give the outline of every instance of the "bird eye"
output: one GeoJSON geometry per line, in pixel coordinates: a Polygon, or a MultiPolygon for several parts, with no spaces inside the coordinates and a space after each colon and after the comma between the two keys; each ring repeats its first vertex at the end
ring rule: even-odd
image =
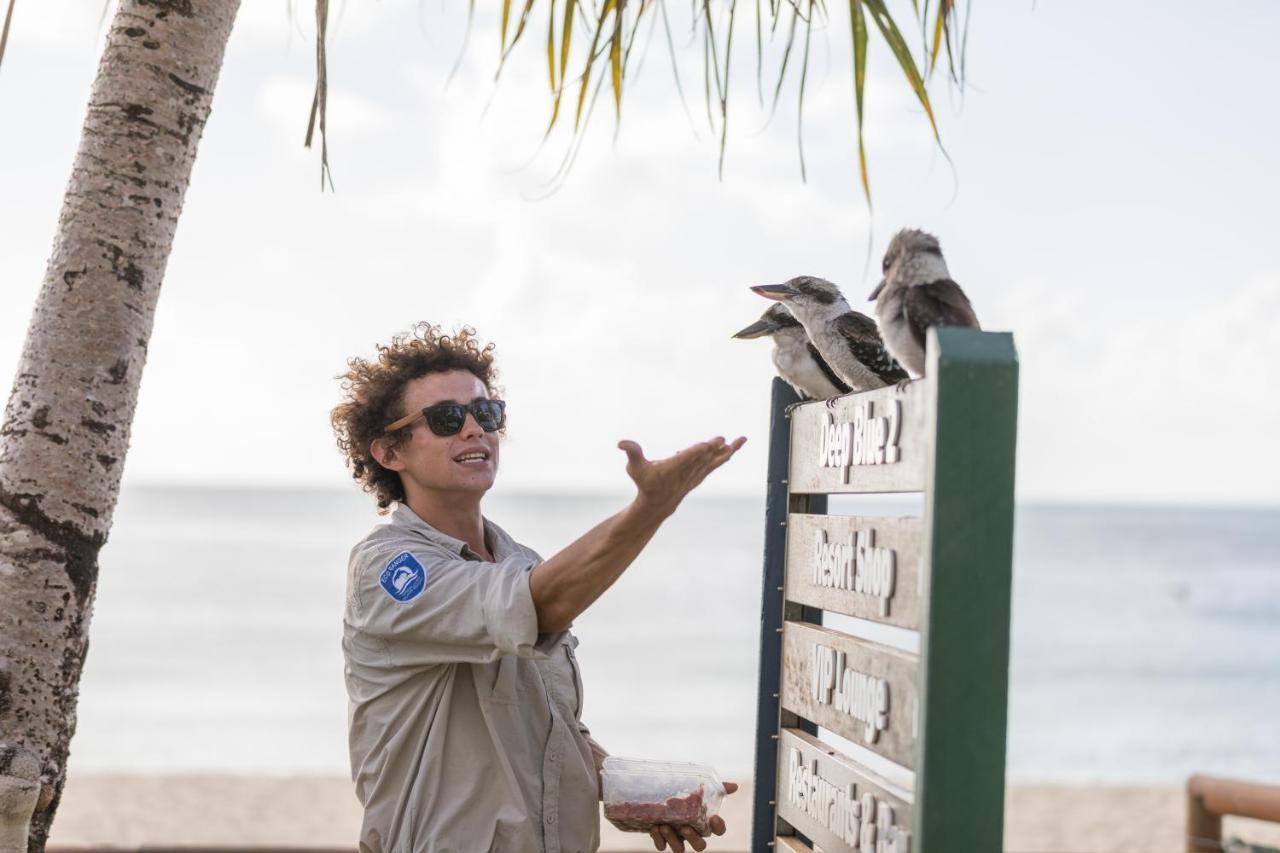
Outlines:
{"type": "Polygon", "coordinates": [[[882,268],[883,272],[887,274],[892,264],[892,260],[890,256],[886,255],[883,260],[882,268]]]}

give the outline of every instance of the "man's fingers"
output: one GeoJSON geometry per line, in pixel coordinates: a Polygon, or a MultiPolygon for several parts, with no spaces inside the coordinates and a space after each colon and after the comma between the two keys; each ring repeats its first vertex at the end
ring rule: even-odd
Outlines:
{"type": "Polygon", "coordinates": [[[725,444],[720,446],[704,460],[705,470],[700,472],[703,478],[712,471],[721,466],[731,458],[742,446],[745,442],[745,437],[741,437],[731,443],[725,444]]]}
{"type": "Polygon", "coordinates": [[[741,437],[732,442],[722,442],[714,447],[711,456],[720,462],[729,458],[737,452],[742,447],[746,440],[745,437],[741,437]]]}
{"type": "Polygon", "coordinates": [[[651,839],[654,842],[656,851],[662,851],[666,848],[666,843],[657,827],[652,827],[649,832],[651,839]]]}
{"type": "Polygon", "coordinates": [[[738,783],[732,782],[724,782],[723,785],[726,795],[731,794],[737,791],[739,787],[738,783]]]}
{"type": "Polygon", "coordinates": [[[672,827],[665,825],[661,825],[660,830],[666,843],[670,846],[672,853],[684,853],[684,844],[681,838],[672,827]]]}
{"type": "Polygon", "coordinates": [[[712,833],[717,836],[726,834],[726,825],[723,819],[718,814],[710,819],[709,824],[712,833]]]}
{"type": "Polygon", "coordinates": [[[734,455],[746,443],[746,437],[740,437],[734,441],[723,446],[721,453],[723,456],[721,463],[734,455]]]}
{"type": "Polygon", "coordinates": [[[700,835],[691,827],[686,825],[679,828],[680,833],[693,849],[699,853],[706,849],[706,843],[700,835]]]}
{"type": "Polygon", "coordinates": [[[663,462],[671,462],[682,468],[688,466],[697,467],[717,459],[728,449],[735,445],[740,446],[740,442],[746,439],[739,439],[733,444],[727,442],[723,436],[717,436],[709,440],[692,445],[680,451],[663,462]]]}
{"type": "Polygon", "coordinates": [[[621,440],[617,446],[626,453],[629,465],[641,465],[646,461],[641,448],[639,444],[631,440],[621,440]]]}

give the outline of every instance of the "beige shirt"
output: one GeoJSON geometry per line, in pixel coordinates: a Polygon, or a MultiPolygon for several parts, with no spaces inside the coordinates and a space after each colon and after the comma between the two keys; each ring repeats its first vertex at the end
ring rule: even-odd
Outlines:
{"type": "Polygon", "coordinates": [[[343,644],[349,705],[349,746],[356,793],[364,808],[360,851],[495,851],[519,853],[577,853],[596,850],[599,842],[598,785],[587,729],[581,724],[582,686],[573,650],[579,641],[570,633],[539,634],[527,577],[542,559],[485,519],[486,542],[497,562],[484,562],[466,543],[437,531],[402,504],[351,551],[343,644]]]}

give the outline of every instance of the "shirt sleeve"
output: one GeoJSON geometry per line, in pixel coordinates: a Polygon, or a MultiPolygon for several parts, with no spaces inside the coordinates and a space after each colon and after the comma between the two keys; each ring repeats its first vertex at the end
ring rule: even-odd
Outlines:
{"type": "Polygon", "coordinates": [[[488,663],[507,653],[527,657],[543,657],[555,636],[537,634],[537,617],[529,587],[529,573],[539,560],[521,552],[498,562],[485,562],[442,555],[422,547],[394,548],[376,548],[367,556],[357,557],[356,599],[352,611],[352,628],[377,641],[386,651],[389,664],[488,663]]]}

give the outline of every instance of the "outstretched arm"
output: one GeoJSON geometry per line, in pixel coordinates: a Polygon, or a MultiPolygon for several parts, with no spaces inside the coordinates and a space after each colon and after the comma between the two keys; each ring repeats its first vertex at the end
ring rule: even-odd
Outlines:
{"type": "Polygon", "coordinates": [[[705,479],[707,475],[731,458],[745,442],[745,436],[729,442],[720,437],[691,446],[669,458],[651,461],[645,458],[639,445],[632,441],[621,441],[618,446],[627,454],[627,472],[637,487],[637,494],[629,505],[535,568],[530,574],[529,583],[541,633],[553,633],[564,630],[614,582],[639,554],[665,519],[672,514],[683,498],[705,479]]]}

